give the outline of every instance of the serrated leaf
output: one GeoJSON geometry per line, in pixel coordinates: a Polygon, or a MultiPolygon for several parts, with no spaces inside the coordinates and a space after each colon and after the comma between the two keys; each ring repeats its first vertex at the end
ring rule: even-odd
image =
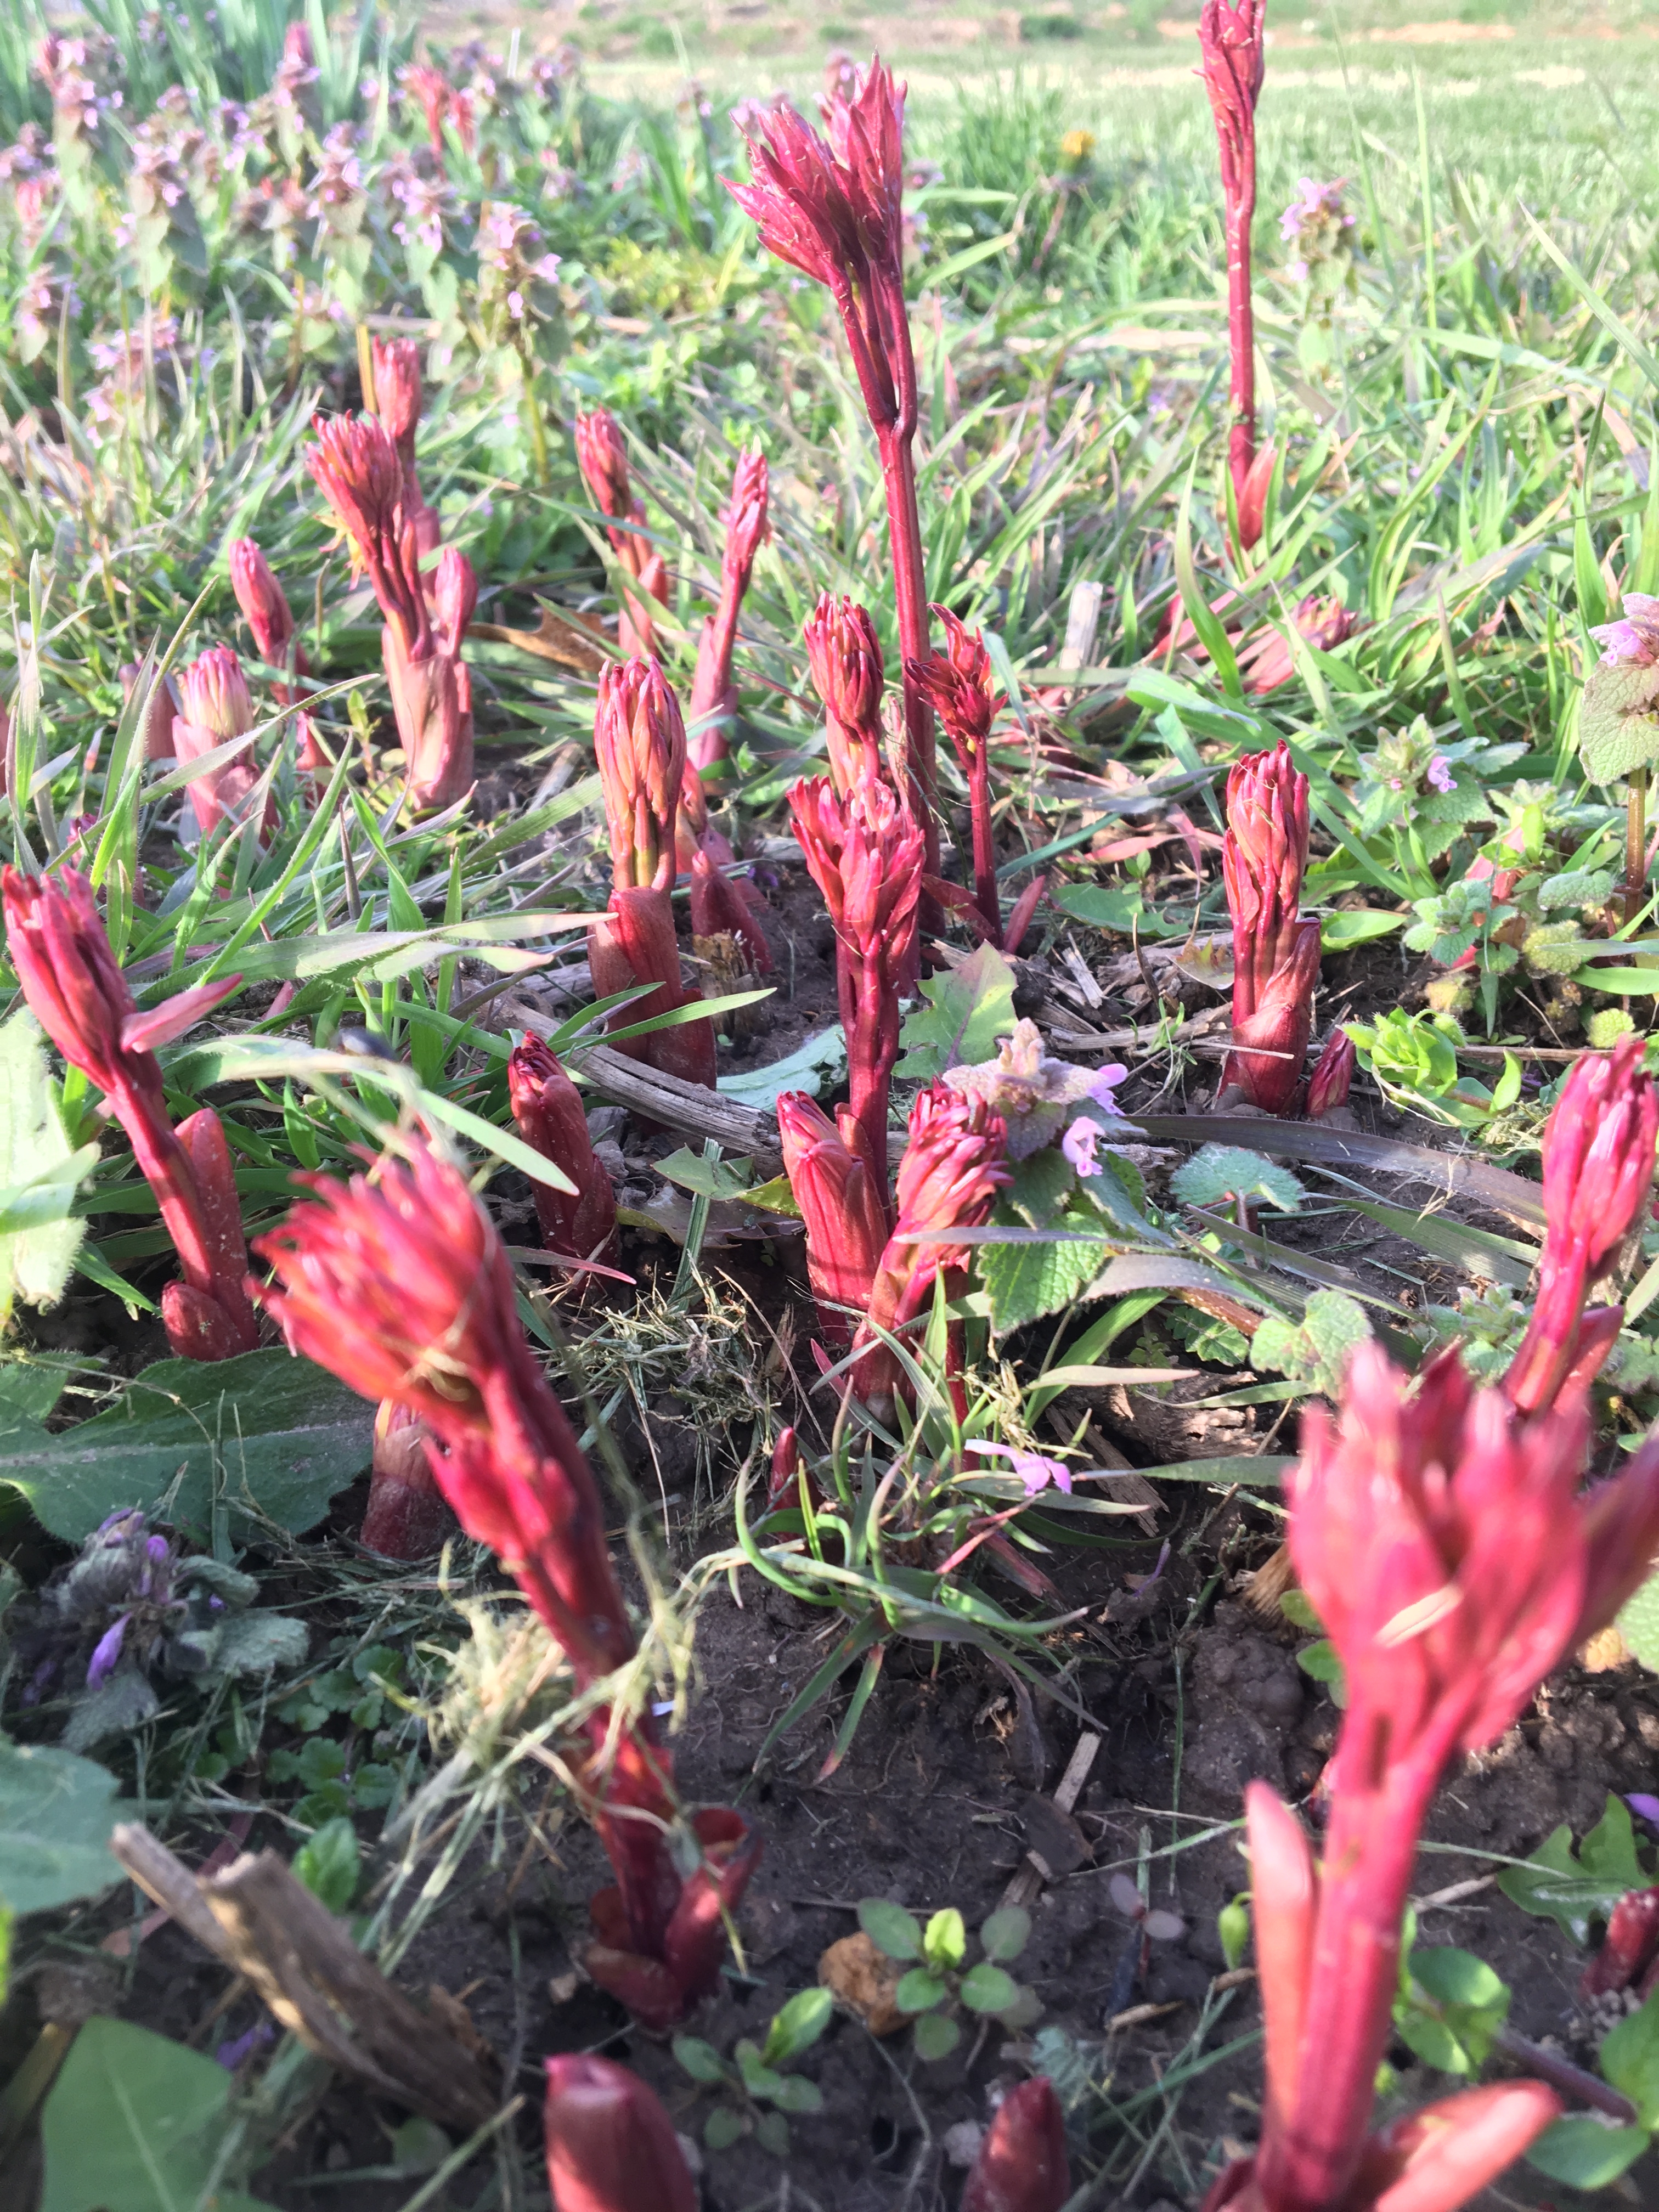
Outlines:
{"type": "Polygon", "coordinates": [[[1237,1197],[1261,1198],[1287,1213],[1297,1212],[1309,1194],[1295,1174],[1250,1150],[1208,1142],[1173,1172],[1170,1188],[1186,1204],[1211,1207],[1237,1197]]]}
{"type": "Polygon", "coordinates": [[[120,1869],[107,1849],[108,1837],[124,1809],[113,1801],[118,1780],[101,1766],[55,1747],[21,1747],[0,1735],[0,1903],[15,1915],[49,1910],[83,1896],[96,1895],[120,1879],[120,1869]]]}
{"type": "Polygon", "coordinates": [[[900,1041],[905,1054],[894,1072],[902,1078],[924,1082],[934,1080],[953,1065],[981,1063],[994,1057],[999,1038],[1012,1033],[1016,1020],[1013,1006],[1014,971],[1003,956],[988,945],[982,945],[956,967],[922,980],[919,987],[925,1004],[912,1012],[903,1022],[900,1041]]]}
{"type": "Polygon", "coordinates": [[[1020,1243],[989,1243],[980,1247],[977,1260],[980,1279],[990,1302],[994,1333],[1000,1337],[1033,1321],[1063,1310],[1087,1289],[1111,1255],[1111,1245],[1089,1234],[1097,1226],[1097,1216],[1073,1209],[1052,1226],[1073,1241],[1020,1243]]]}
{"type": "Polygon", "coordinates": [[[897,1960],[917,1959],[922,1955],[922,1932],[919,1922],[902,1907],[886,1899],[870,1898],[860,1901],[858,1917],[861,1929],[889,1958],[897,1960]]]}
{"type": "Polygon", "coordinates": [[[1586,677],[1579,720],[1579,752],[1586,775],[1593,782],[1607,784],[1659,757],[1659,668],[1627,664],[1596,663],[1591,666],[1586,677]]]}
{"type": "Polygon", "coordinates": [[[115,1407],[55,1435],[21,1422],[0,1433],[0,1477],[21,1492],[46,1529],[68,1541],[82,1541],[114,1510],[168,1500],[167,1518],[194,1534],[209,1532],[216,1468],[222,1481],[233,1533],[245,1540],[258,1532],[257,1512],[291,1533],[303,1533],[322,1517],[332,1496],[368,1466],[374,1408],[314,1364],[273,1346],[212,1364],[183,1359],[157,1362],[133,1380],[115,1407]]]}

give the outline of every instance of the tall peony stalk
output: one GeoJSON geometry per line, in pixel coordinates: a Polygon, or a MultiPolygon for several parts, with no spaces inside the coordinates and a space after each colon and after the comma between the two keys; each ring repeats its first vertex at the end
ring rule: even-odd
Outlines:
{"type": "Polygon", "coordinates": [[[763,453],[746,450],[739,453],[726,518],[720,599],[715,611],[704,619],[690,699],[691,731],[688,746],[686,793],[694,811],[702,805],[701,783],[691,788],[700,772],[726,757],[737,703],[731,671],[738,622],[756,556],[768,532],[769,469],[763,453]]]}
{"type": "Polygon", "coordinates": [[[460,652],[477,598],[476,579],[466,556],[450,546],[439,556],[430,606],[420,570],[420,549],[414,520],[404,511],[404,465],[386,427],[370,417],[318,419],[315,442],[305,453],[306,463],[374,586],[383,617],[383,655],[404,760],[408,798],[418,812],[447,807],[465,796],[473,781],[473,726],[471,678],[460,652]]]}
{"type": "Polygon", "coordinates": [[[655,635],[647,601],[667,604],[667,574],[663,556],[644,532],[645,508],[634,495],[624,444],[619,426],[606,410],[598,409],[575,418],[575,444],[579,467],[595,502],[607,520],[607,536],[618,562],[639,584],[642,596],[622,593],[618,623],[618,649],[624,658],[653,653],[655,635]]]}
{"type": "Polygon", "coordinates": [[[168,1120],[156,1048],[181,1036],[240,986],[240,975],[194,987],[147,1013],[139,1013],[113,952],[88,880],[70,868],[52,878],[27,877],[9,865],[0,878],[8,951],[30,1009],[65,1060],[104,1092],[158,1201],[164,1224],[178,1251],[185,1279],[163,1290],[162,1316],[171,1348],[178,1357],[217,1361],[257,1347],[259,1330],[246,1291],[246,1253],[231,1159],[218,1117],[204,1109],[174,1128],[168,1120]]]}
{"type": "MultiPolygon", "coordinates": [[[[415,1136],[406,1162],[387,1158],[345,1186],[320,1176],[299,1178],[313,1194],[255,1247],[276,1278],[260,1294],[291,1345],[372,1399],[394,1401],[431,1430],[431,1472],[468,1534],[496,1551],[567,1656],[580,1690],[592,1691],[635,1656],[635,1642],[606,1549],[605,1504],[571,1427],[526,1340],[517,1316],[513,1273],[495,1229],[460,1170],[415,1136]]],[[[672,1759],[647,1711],[635,1713],[599,1703],[587,1717],[578,1784],[617,1878],[591,1902],[596,1939],[585,1955],[587,1971],[651,2027],[670,2026],[714,1984],[724,1946],[723,1910],[735,1909],[758,1855],[761,1841],[738,1814],[716,1808],[683,1820],[674,1797],[672,1759]]]]}
{"type": "Polygon", "coordinates": [[[904,684],[905,774],[912,811],[923,834],[927,873],[939,873],[933,721],[925,694],[910,671],[926,661],[929,650],[925,573],[912,451],[918,417],[917,380],[903,283],[903,91],[876,58],[848,93],[838,88],[825,103],[827,138],[786,104],[769,107],[748,142],[752,181],[727,188],[757,222],[769,250],[830,290],[843,329],[882,464],[904,684]]]}
{"type": "Polygon", "coordinates": [[[1264,77],[1265,0],[1204,0],[1199,27],[1202,76],[1212,107],[1218,137],[1225,213],[1231,366],[1229,460],[1242,547],[1248,550],[1260,539],[1267,489],[1274,459],[1271,446],[1256,453],[1251,233],[1256,203],[1255,108],[1264,77]]]}

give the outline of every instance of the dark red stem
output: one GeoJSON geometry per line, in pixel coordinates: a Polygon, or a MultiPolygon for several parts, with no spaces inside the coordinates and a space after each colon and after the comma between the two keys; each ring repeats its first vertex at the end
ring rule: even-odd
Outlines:
{"type": "Polygon", "coordinates": [[[993,831],[988,735],[978,740],[969,783],[969,793],[973,843],[975,903],[985,927],[988,943],[1000,951],[1004,942],[993,831]]]}
{"type": "Polygon", "coordinates": [[[1245,483],[1255,455],[1251,232],[1256,202],[1255,155],[1253,114],[1243,118],[1239,158],[1225,173],[1231,417],[1229,444],[1230,465],[1237,507],[1243,513],[1245,483]]]}

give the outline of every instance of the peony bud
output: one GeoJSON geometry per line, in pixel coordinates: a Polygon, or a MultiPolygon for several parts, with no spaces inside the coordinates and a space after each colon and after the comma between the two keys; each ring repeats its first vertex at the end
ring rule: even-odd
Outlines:
{"type": "Polygon", "coordinates": [[[544,2125],[552,2212],[697,2212],[697,2194],[670,2118],[657,2096],[637,2075],[611,2061],[580,2052],[548,2058],[544,2125]]]}
{"type": "Polygon", "coordinates": [[[1037,2075],[1017,2086],[1005,2096],[983,2140],[961,2199],[961,2212],[1059,2212],[1072,2191],[1063,2114],[1050,2081],[1037,2075]]]}

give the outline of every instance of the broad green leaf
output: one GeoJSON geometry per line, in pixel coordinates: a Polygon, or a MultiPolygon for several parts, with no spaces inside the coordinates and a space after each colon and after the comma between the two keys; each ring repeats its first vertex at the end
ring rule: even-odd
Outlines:
{"type": "Polygon", "coordinates": [[[894,2002],[901,2011],[915,2014],[932,2010],[944,2002],[949,1993],[947,1984],[936,1975],[919,1967],[908,1971],[900,1980],[896,1990],[894,2002]]]}
{"type": "Polygon", "coordinates": [[[1408,1988],[1395,2002],[1395,2020],[1402,2038],[1417,2055],[1441,2071],[1467,2078],[1477,2076],[1508,2014],[1510,1992],[1493,1970],[1477,1957],[1450,1947],[1413,1948],[1408,1959],[1408,1988]]]}
{"type": "Polygon", "coordinates": [[[772,2094],[772,2100],[781,2112],[799,2114],[820,2112],[823,2108],[823,2094],[817,2083],[801,2075],[779,2076],[779,2087],[772,2094]]]}
{"type": "Polygon", "coordinates": [[[1505,1895],[1531,1915],[1554,1918],[1581,1948],[1588,1943],[1592,1921],[1604,1919],[1625,1893],[1649,1886],[1654,1877],[1643,1868],[1638,1855],[1629,1810],[1620,1797],[1609,1794],[1602,1820],[1585,1838],[1577,1858],[1573,1853],[1571,1829],[1564,1823],[1531,1855],[1524,1867],[1505,1868],[1498,1882],[1505,1895]]]}
{"type": "Polygon", "coordinates": [[[1618,1617],[1618,1627],[1632,1653],[1650,1671],[1659,1671],[1659,1575],[1650,1576],[1628,1601],[1618,1617]]]}
{"type": "Polygon", "coordinates": [[[866,1898],[859,1903],[858,1917],[861,1929],[886,1956],[896,1960],[915,1960],[922,1956],[922,1932],[919,1922],[904,1908],[884,1899],[866,1898]]]}
{"type": "Polygon", "coordinates": [[[1250,1343],[1250,1362],[1258,1372],[1284,1374],[1305,1389],[1334,1397],[1339,1393],[1347,1363],[1357,1346],[1370,1334],[1363,1306],[1342,1291],[1319,1291],[1309,1296],[1300,1327],[1272,1314],[1265,1316],[1250,1343]]]}
{"type": "Polygon", "coordinates": [[[682,2035],[673,2039],[672,2049],[676,2061],[690,2078],[698,2082],[710,2085],[718,2083],[725,2078],[725,2069],[718,2051],[704,2039],[682,2035]]]}
{"type": "Polygon", "coordinates": [[[784,2084],[784,2077],[766,2064],[757,2046],[750,2040],[743,2038],[735,2044],[733,2055],[746,2090],[751,2098],[775,2099],[784,2084]]]}
{"type": "Polygon", "coordinates": [[[994,1057],[999,1039],[1013,1032],[1016,1018],[1013,1008],[1014,971],[1001,954],[983,944],[954,969],[946,969],[921,981],[920,989],[926,1004],[909,1013],[900,1032],[905,1055],[894,1072],[902,1078],[925,1082],[934,1080],[952,1066],[980,1064],[994,1057]]]}
{"type": "Polygon", "coordinates": [[[369,1465],[374,1408],[319,1366],[273,1346],[214,1364],[177,1359],[156,1363],[134,1379],[115,1407],[55,1435],[21,1421],[0,1432],[0,1479],[21,1490],[48,1531],[69,1541],[82,1541],[113,1510],[167,1500],[167,1518],[198,1534],[210,1528],[216,1483],[222,1485],[234,1532],[251,1535],[259,1514],[290,1533],[302,1533],[321,1519],[332,1496],[369,1465]]]}
{"type": "Polygon", "coordinates": [[[1609,2126],[1589,2113],[1563,2116],[1538,2137],[1526,2154],[1527,2163],[1549,2179],[1585,2191],[1601,2191],[1620,2177],[1646,2150],[1650,2138],[1645,2129],[1609,2126]]]}
{"type": "Polygon", "coordinates": [[[349,1818],[340,1817],[325,1823],[295,1854],[291,1866],[294,1875],[335,1915],[347,1911],[356,1893],[360,1875],[360,1853],[356,1832],[349,1818]]]}
{"type": "Polygon", "coordinates": [[[1401,927],[1408,917],[1404,914],[1366,908],[1333,911],[1322,917],[1321,942],[1322,951],[1334,952],[1373,942],[1401,927]]]}
{"type": "MultiPolygon", "coordinates": [[[[212,2059],[143,2027],[110,2017],[94,2017],[81,2028],[44,2106],[40,2128],[45,2172],[39,2212],[193,2212],[211,2173],[232,2087],[232,2075],[212,2059]]],[[[249,2212],[255,2200],[222,2189],[214,2194],[215,2212],[249,2212]]]]}
{"type": "Polygon", "coordinates": [[[963,2002],[976,2013],[994,2014],[1002,2012],[1018,1999],[1018,1986],[1002,1967],[986,1960],[975,1965],[963,1979],[960,1992],[963,2002]]]}
{"type": "Polygon", "coordinates": [[[0,1025],[0,1331],[4,1328],[16,1299],[33,1306],[53,1304],[62,1295],[84,1234],[85,1222],[70,1216],[77,1184],[97,1164],[95,1146],[75,1152],[64,1133],[38,1024],[25,1006],[0,1025]]]}
{"type": "Polygon", "coordinates": [[[1654,1993],[1638,2011],[1620,2021],[1601,2042],[1598,2063],[1606,2079],[1632,2101],[1642,2127],[1650,2130],[1659,2126],[1659,1992],[1654,1993]]]}
{"type": "Polygon", "coordinates": [[[914,2033],[917,2055],[925,2061],[936,2061],[948,2056],[961,2041],[962,2030],[959,2022],[951,2014],[928,2011],[916,2021],[914,2033]]]}
{"type": "Polygon", "coordinates": [[[704,2125],[703,2140],[705,2146],[713,2152],[721,2150],[736,2142],[746,2130],[744,2116],[728,2106],[721,2106],[711,2112],[704,2125]]]}
{"type": "Polygon", "coordinates": [[[828,1988],[816,1987],[798,1991],[775,2015],[769,2028],[763,2055],[767,2063],[776,2067],[797,2057],[817,2041],[833,2014],[834,1996],[828,1988]]]}
{"type": "Polygon", "coordinates": [[[795,1090],[814,1097],[836,1087],[847,1072],[847,1044],[840,1023],[828,1029],[809,1036],[788,1056],[757,1066],[720,1075],[716,1085],[720,1094],[757,1110],[775,1107],[781,1094],[795,1090]]]}
{"type": "Polygon", "coordinates": [[[987,1959],[994,1962],[1005,1962],[1018,1957],[1030,1940],[1031,1924],[1030,1915],[1022,1907],[1015,1905],[1000,1908],[988,1917],[980,1929],[980,1942],[987,1959]]]}
{"type": "Polygon", "coordinates": [[[120,1869],[107,1848],[110,1833],[123,1813],[114,1801],[117,1778],[96,1763],[54,1747],[18,1746],[0,1735],[0,1905],[18,1915],[52,1909],[83,1896],[96,1895],[120,1879],[120,1869]]]}

